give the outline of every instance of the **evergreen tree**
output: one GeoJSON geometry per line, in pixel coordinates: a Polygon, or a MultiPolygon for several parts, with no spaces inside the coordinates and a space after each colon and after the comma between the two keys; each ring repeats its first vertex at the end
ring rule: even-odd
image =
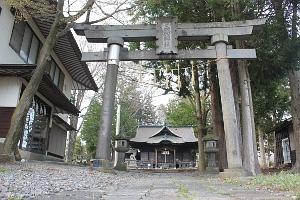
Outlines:
{"type": "Polygon", "coordinates": [[[95,155],[96,151],[97,137],[98,139],[99,124],[101,109],[101,105],[98,99],[97,98],[93,98],[87,111],[86,116],[84,119],[80,138],[86,142],[86,149],[89,156],[89,157],[93,158],[95,155]]]}

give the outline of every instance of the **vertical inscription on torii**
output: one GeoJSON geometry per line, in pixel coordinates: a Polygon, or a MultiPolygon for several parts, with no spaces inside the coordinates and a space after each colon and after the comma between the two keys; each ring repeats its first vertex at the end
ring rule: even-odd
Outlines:
{"type": "Polygon", "coordinates": [[[165,54],[176,54],[178,53],[177,46],[178,43],[177,38],[177,30],[176,32],[177,26],[177,18],[173,17],[169,17],[167,18],[159,18],[157,22],[156,29],[157,29],[156,40],[157,38],[156,43],[157,47],[156,50],[156,54],[162,55],[165,54]]]}
{"type": "Polygon", "coordinates": [[[162,23],[162,27],[160,28],[162,28],[163,40],[162,39],[163,45],[162,43],[163,49],[168,49],[172,48],[171,39],[172,41],[171,27],[171,23],[162,23]]]}

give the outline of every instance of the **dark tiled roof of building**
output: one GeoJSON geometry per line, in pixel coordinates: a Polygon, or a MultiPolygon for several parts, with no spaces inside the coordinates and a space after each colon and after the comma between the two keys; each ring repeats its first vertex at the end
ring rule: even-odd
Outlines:
{"type": "MultiPolygon", "coordinates": [[[[68,31],[65,35],[59,38],[55,46],[54,50],[57,55],[62,63],[70,74],[73,79],[80,84],[86,88],[84,89],[90,89],[95,91],[99,90],[88,68],[87,64],[81,61],[81,52],[73,35],[71,31],[68,31]]],[[[45,20],[37,19],[35,18],[34,20],[44,36],[46,38],[54,21],[54,17],[49,17],[45,20]]]]}
{"type": "Polygon", "coordinates": [[[159,143],[165,140],[169,141],[173,143],[182,143],[197,142],[197,138],[195,137],[194,132],[192,127],[177,127],[157,126],[143,126],[137,128],[137,132],[135,137],[130,140],[132,142],[148,143],[150,144],[159,143]]]}

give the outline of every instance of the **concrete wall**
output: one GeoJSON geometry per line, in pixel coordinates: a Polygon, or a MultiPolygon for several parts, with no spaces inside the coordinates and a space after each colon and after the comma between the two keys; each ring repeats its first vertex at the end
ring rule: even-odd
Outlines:
{"type": "Polygon", "coordinates": [[[0,0],[0,6],[2,7],[2,11],[0,17],[0,64],[23,64],[24,62],[15,52],[9,45],[10,40],[14,22],[14,17],[11,13],[9,9],[4,3],[2,0],[0,0]]]}
{"type": "Polygon", "coordinates": [[[0,107],[16,107],[17,104],[20,96],[21,86],[21,82],[19,78],[15,77],[1,77],[0,80],[0,107]]]}

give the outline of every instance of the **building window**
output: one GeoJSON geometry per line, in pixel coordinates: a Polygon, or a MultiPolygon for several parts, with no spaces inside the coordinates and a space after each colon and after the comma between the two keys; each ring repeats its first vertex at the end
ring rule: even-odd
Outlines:
{"type": "Polygon", "coordinates": [[[58,87],[59,87],[60,90],[63,90],[64,78],[65,77],[63,73],[56,63],[54,62],[56,61],[51,60],[50,65],[48,69],[48,73],[54,84],[58,87]]]}
{"type": "Polygon", "coordinates": [[[40,43],[36,36],[34,34],[32,40],[31,44],[30,51],[28,58],[28,63],[31,64],[35,64],[37,61],[37,57],[39,50],[40,43]]]}
{"type": "Polygon", "coordinates": [[[2,7],[0,7],[0,14],[1,16],[2,8],[2,7]]]}
{"type": "Polygon", "coordinates": [[[24,63],[32,64],[36,64],[39,49],[40,45],[40,42],[33,32],[32,30],[26,22],[16,22],[14,25],[10,41],[10,45],[15,51],[15,52],[19,54],[21,58],[26,62],[24,63]]]}
{"type": "MultiPolygon", "coordinates": [[[[41,44],[41,43],[33,32],[29,25],[25,22],[21,21],[23,22],[16,22],[14,25],[10,41],[10,45],[21,58],[28,64],[36,64],[39,51],[41,44]]],[[[63,73],[56,63],[55,63],[53,59],[52,59],[48,68],[48,73],[55,85],[61,90],[63,90],[64,78],[65,77],[63,73]]]]}

